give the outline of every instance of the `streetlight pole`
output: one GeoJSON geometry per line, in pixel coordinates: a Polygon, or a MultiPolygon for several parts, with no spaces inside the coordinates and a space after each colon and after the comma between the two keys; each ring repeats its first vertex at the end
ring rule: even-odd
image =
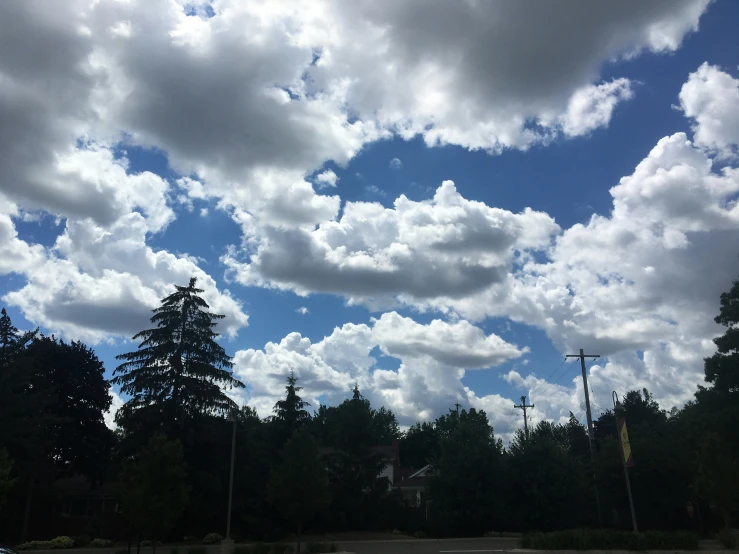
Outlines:
{"type": "Polygon", "coordinates": [[[232,507],[233,487],[234,473],[235,451],[236,433],[237,417],[236,410],[233,410],[227,419],[233,423],[232,434],[229,488],[227,514],[226,537],[221,544],[221,554],[232,554],[234,550],[234,542],[231,538],[231,521],[232,507]]]}

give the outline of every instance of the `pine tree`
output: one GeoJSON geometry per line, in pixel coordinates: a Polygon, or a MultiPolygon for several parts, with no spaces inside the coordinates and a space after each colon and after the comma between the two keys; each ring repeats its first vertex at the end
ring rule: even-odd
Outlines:
{"type": "Polygon", "coordinates": [[[161,306],[155,309],[151,321],[157,327],[137,333],[132,339],[141,341],[137,350],[117,356],[123,362],[115,371],[112,382],[120,386],[121,391],[131,396],[118,414],[117,419],[124,424],[144,412],[149,423],[155,425],[162,422],[183,424],[186,419],[199,415],[221,415],[229,412],[237,406],[224,392],[222,387],[236,388],[245,386],[231,375],[231,359],[216,341],[218,334],[214,331],[218,321],[226,317],[208,312],[209,305],[199,295],[204,290],[196,288],[196,279],[192,278],[187,287],[176,286],[176,291],[162,300],[161,306]]]}
{"type": "Polygon", "coordinates": [[[723,293],[720,300],[721,305],[720,312],[714,321],[728,328],[725,333],[713,340],[719,349],[715,354],[705,360],[705,376],[707,381],[713,384],[715,391],[733,393],[739,392],[739,280],[735,280],[730,291],[723,293]]]}
{"type": "Polygon", "coordinates": [[[285,399],[276,402],[273,411],[275,415],[275,419],[285,424],[290,430],[290,434],[296,429],[306,422],[310,421],[311,417],[305,408],[311,405],[303,400],[297,393],[303,389],[297,385],[298,378],[292,370],[287,378],[286,393],[285,399]]]}

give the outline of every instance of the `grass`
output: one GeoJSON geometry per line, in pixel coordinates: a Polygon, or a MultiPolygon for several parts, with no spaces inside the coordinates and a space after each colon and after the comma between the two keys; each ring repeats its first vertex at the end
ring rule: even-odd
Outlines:
{"type": "Polygon", "coordinates": [[[520,548],[548,550],[609,550],[613,549],[626,550],[698,550],[699,546],[698,536],[692,533],[680,531],[676,532],[650,531],[639,533],[621,531],[576,529],[546,533],[537,533],[524,535],[519,542],[520,548]]]}

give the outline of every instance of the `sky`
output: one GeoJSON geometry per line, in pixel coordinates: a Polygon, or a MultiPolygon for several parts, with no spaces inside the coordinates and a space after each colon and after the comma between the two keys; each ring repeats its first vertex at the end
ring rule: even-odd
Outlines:
{"type": "MultiPolygon", "coordinates": [[[[648,388],[665,409],[685,404],[703,381],[703,358],[714,353],[719,298],[739,272],[739,2],[697,0],[521,2],[342,0],[65,0],[58,2],[12,0],[0,3],[0,301],[18,326],[93,345],[111,377],[116,355],[137,348],[131,337],[145,327],[160,299],[195,276],[212,311],[225,315],[218,332],[246,389],[227,392],[267,417],[293,370],[312,405],[341,403],[356,384],[373,405],[392,409],[403,427],[442,415],[456,404],[485,410],[497,434],[507,439],[524,421],[514,405],[526,394],[531,422],[584,419],[584,394],[577,352],[601,355],[587,362],[594,416],[611,407],[611,392],[648,388]]],[[[108,424],[126,397],[116,390],[108,424]]]]}

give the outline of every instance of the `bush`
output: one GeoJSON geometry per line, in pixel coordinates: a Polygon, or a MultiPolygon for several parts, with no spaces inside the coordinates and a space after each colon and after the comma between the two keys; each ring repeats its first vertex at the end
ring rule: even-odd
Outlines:
{"type": "Polygon", "coordinates": [[[427,538],[427,534],[425,532],[421,531],[415,531],[417,532],[413,533],[413,536],[418,539],[423,539],[427,538]]]}
{"type": "Polygon", "coordinates": [[[715,539],[726,548],[729,549],[735,549],[737,546],[737,538],[731,529],[724,529],[718,533],[715,539]]]}
{"type": "Polygon", "coordinates": [[[48,541],[29,541],[16,546],[16,550],[22,551],[29,550],[39,550],[62,549],[68,549],[74,547],[74,541],[71,537],[65,536],[60,536],[48,541]]]}
{"type": "MultiPolygon", "coordinates": [[[[150,547],[154,544],[153,543],[152,541],[147,539],[140,542],[140,546],[143,547],[150,547]]],[[[162,544],[162,542],[161,541],[157,541],[157,546],[161,546],[162,544]]]]}
{"type": "Polygon", "coordinates": [[[403,533],[401,531],[397,529],[393,529],[392,534],[397,535],[402,535],[403,533]]]}
{"type": "Polygon", "coordinates": [[[65,536],[58,536],[50,541],[53,549],[68,549],[74,547],[74,541],[71,537],[65,536]]]}
{"type": "Polygon", "coordinates": [[[204,544],[213,544],[220,543],[223,539],[223,537],[218,533],[208,533],[202,540],[203,545],[204,544]]]}
{"type": "Polygon", "coordinates": [[[112,540],[96,538],[91,541],[90,540],[90,545],[97,548],[106,548],[110,547],[114,544],[112,540]]]}
{"type": "Polygon", "coordinates": [[[537,533],[524,535],[519,542],[519,546],[525,549],[548,550],[606,550],[611,549],[634,550],[697,550],[699,546],[698,536],[688,532],[674,532],[648,531],[644,533],[639,533],[605,530],[591,530],[578,529],[544,533],[537,533]]]}
{"type": "Polygon", "coordinates": [[[319,554],[334,553],[338,551],[335,543],[310,542],[306,544],[306,549],[309,554],[319,554]]]}
{"type": "Polygon", "coordinates": [[[490,538],[494,537],[515,538],[521,538],[523,534],[515,532],[489,531],[484,534],[484,537],[490,538]]]}

